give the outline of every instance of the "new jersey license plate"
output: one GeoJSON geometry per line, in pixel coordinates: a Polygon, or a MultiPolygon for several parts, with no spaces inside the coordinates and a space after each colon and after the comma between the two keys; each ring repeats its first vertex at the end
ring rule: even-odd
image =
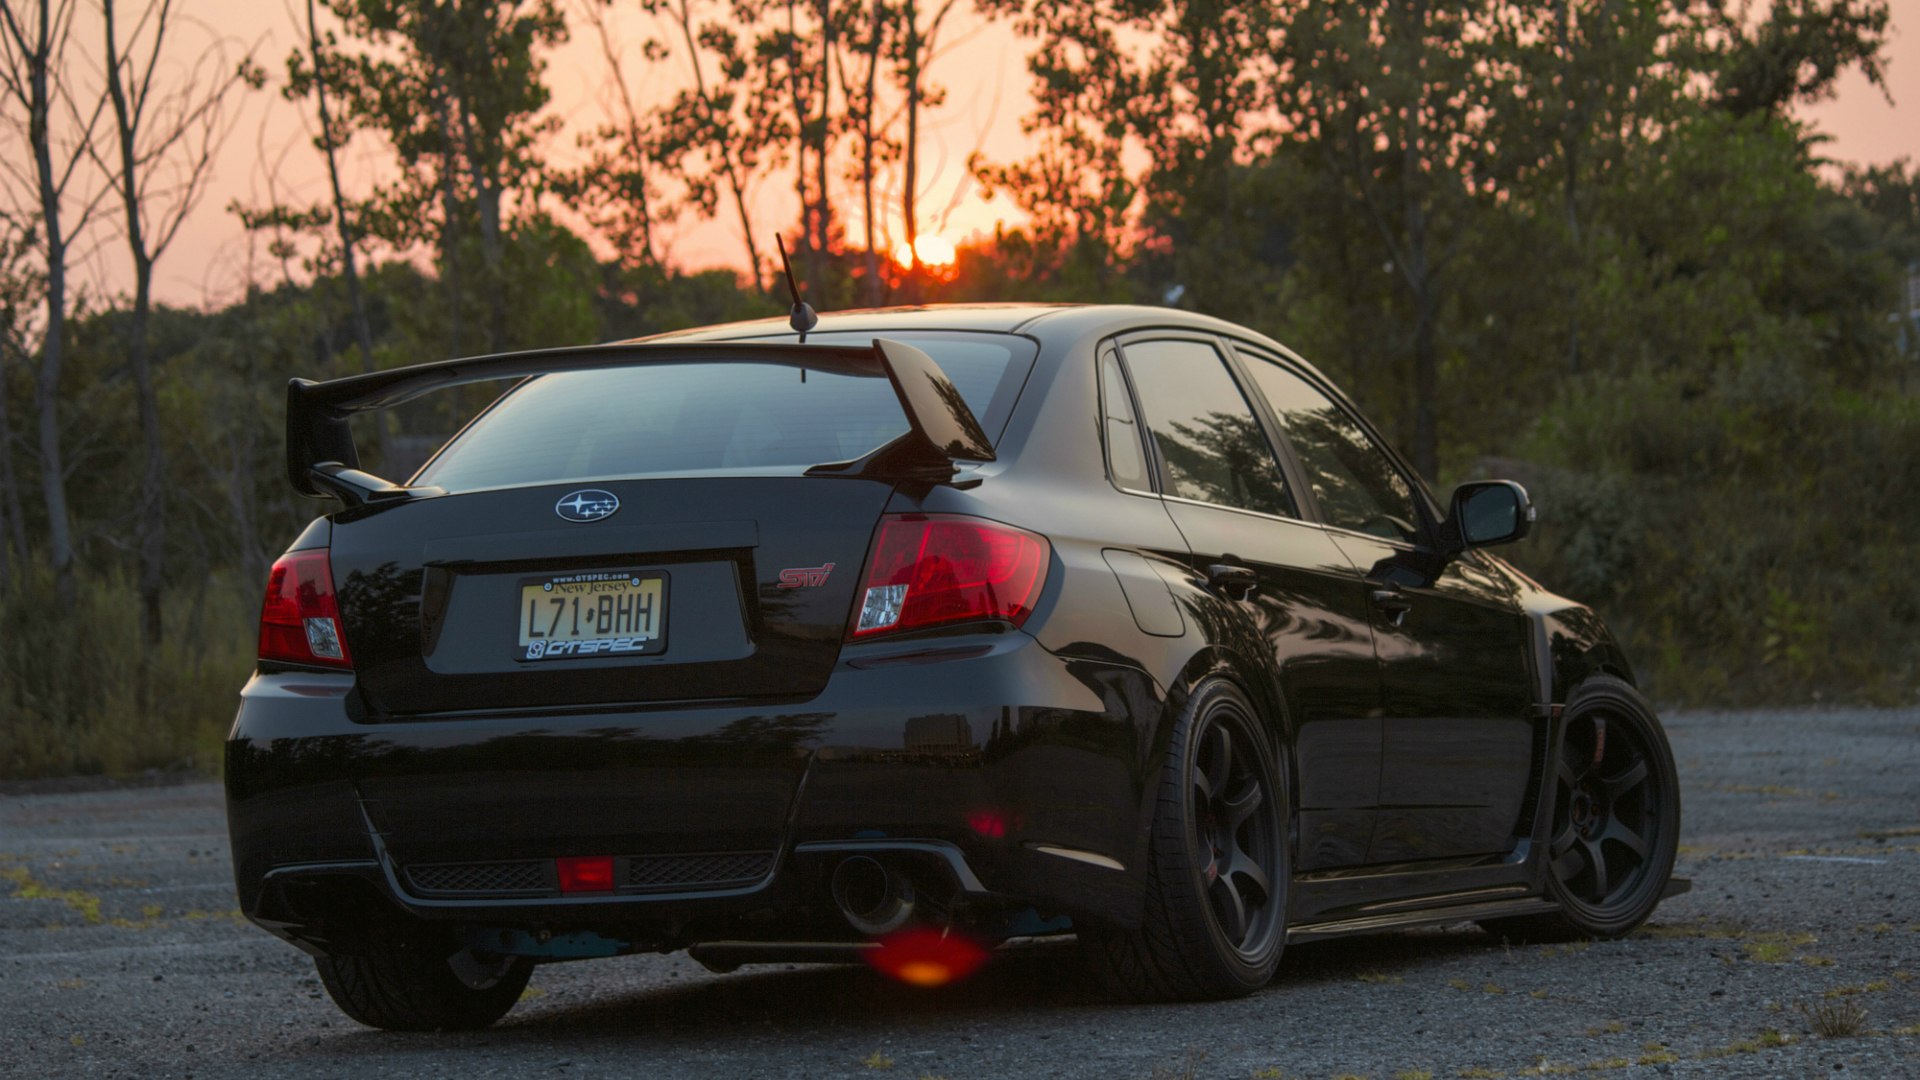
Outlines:
{"type": "Polygon", "coordinates": [[[517,660],[528,661],[646,655],[665,650],[666,575],[656,572],[597,571],[523,580],[519,595],[517,660]]]}

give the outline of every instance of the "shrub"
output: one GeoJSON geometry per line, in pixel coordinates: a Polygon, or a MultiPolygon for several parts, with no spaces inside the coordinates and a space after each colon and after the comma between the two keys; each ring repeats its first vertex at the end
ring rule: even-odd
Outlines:
{"type": "Polygon", "coordinates": [[[258,587],[219,573],[194,589],[177,588],[164,599],[164,639],[150,647],[140,634],[137,592],[130,577],[117,573],[79,578],[73,603],[60,605],[51,573],[43,566],[28,566],[0,596],[0,709],[0,777],[25,778],[72,774],[132,775],[148,768],[216,771],[222,742],[237,707],[237,693],[252,666],[258,587]]]}

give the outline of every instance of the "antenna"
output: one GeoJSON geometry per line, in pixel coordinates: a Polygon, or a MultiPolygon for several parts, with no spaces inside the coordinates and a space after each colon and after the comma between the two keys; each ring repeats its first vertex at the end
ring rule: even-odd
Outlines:
{"type": "Polygon", "coordinates": [[[784,271],[792,302],[789,319],[791,327],[799,334],[799,343],[804,344],[806,335],[819,321],[818,314],[810,305],[803,301],[781,236],[776,232],[776,241],[781,257],[784,271]]]}

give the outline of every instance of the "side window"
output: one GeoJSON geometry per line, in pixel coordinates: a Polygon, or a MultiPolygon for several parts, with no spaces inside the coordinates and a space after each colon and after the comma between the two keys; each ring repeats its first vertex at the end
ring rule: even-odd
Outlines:
{"type": "Polygon", "coordinates": [[[1144,448],[1129,394],[1115,354],[1106,350],[1101,356],[1100,371],[1104,434],[1108,466],[1113,482],[1121,488],[1142,491],[1151,491],[1144,448]]]}
{"type": "Polygon", "coordinates": [[[1167,495],[1275,515],[1298,516],[1274,455],[1248,403],[1214,347],[1200,342],[1168,340],[1128,344],[1122,350],[1136,389],[1147,428],[1167,470],[1167,495]]]}
{"type": "Polygon", "coordinates": [[[1418,541],[1420,520],[1411,486],[1354,418],[1303,378],[1275,363],[1248,354],[1247,358],[1253,381],[1278,418],[1306,474],[1327,525],[1408,542],[1418,541]]]}

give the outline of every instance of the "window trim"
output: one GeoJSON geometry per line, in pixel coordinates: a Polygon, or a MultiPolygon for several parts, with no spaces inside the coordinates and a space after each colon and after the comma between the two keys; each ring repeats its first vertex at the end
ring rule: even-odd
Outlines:
{"type": "Polygon", "coordinates": [[[1303,485],[1305,503],[1311,504],[1314,522],[1333,532],[1357,536],[1409,550],[1436,550],[1441,519],[1431,491],[1398,451],[1360,411],[1345,394],[1297,357],[1232,337],[1223,337],[1253,387],[1266,420],[1273,425],[1276,440],[1284,447],[1284,453],[1304,478],[1305,470],[1281,422],[1251,376],[1252,363],[1270,362],[1318,391],[1360,429],[1412,493],[1420,531],[1419,542],[1395,540],[1329,523],[1309,482],[1303,485]]]}
{"type": "Polygon", "coordinates": [[[1267,412],[1263,397],[1251,387],[1229,340],[1221,335],[1192,328],[1141,328],[1115,335],[1102,342],[1101,348],[1114,348],[1131,389],[1132,379],[1127,347],[1161,341],[1177,341],[1203,345],[1212,350],[1241,397],[1266,441],[1284,487],[1282,492],[1294,511],[1291,515],[1279,515],[1247,508],[1172,495],[1172,477],[1135,392],[1133,400],[1138,425],[1149,456],[1150,469],[1161,499],[1249,514],[1278,521],[1315,524],[1305,499],[1299,494],[1301,473],[1291,459],[1290,447],[1283,446],[1267,412]]]}
{"type": "Polygon", "coordinates": [[[1147,431],[1128,370],[1114,340],[1100,342],[1095,352],[1095,402],[1099,420],[1102,466],[1111,486],[1122,493],[1158,498],[1165,497],[1159,489],[1159,475],[1155,451],[1147,431]],[[1107,407],[1106,363],[1110,358],[1119,377],[1119,389],[1133,413],[1133,424],[1145,469],[1148,491],[1125,486],[1114,476],[1108,425],[1111,420],[1107,407]]]}

